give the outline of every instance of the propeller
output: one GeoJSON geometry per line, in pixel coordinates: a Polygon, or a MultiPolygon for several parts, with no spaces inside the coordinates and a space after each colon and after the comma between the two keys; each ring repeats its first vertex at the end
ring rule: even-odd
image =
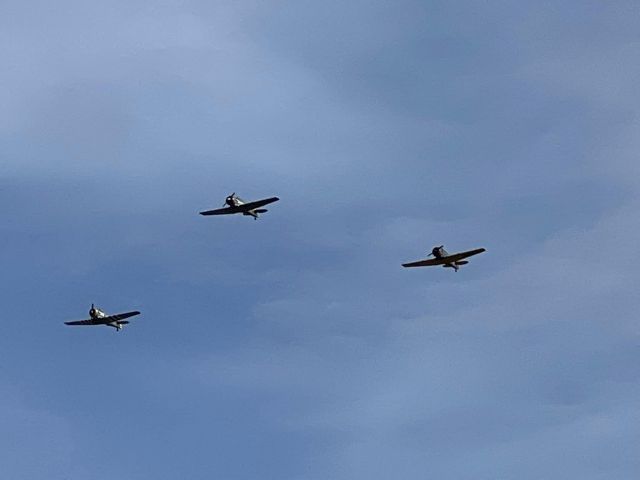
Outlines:
{"type": "Polygon", "coordinates": [[[234,198],[235,197],[235,193],[234,191],[231,195],[227,196],[222,206],[225,207],[223,206],[227,205],[228,201],[234,198]]]}

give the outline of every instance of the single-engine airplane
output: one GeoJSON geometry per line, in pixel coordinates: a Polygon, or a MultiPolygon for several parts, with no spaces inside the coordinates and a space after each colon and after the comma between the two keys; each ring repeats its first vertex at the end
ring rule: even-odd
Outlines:
{"type": "Polygon", "coordinates": [[[402,267],[417,267],[441,265],[445,268],[452,268],[457,272],[460,266],[470,263],[465,259],[472,256],[487,251],[483,248],[480,248],[468,251],[453,254],[449,254],[444,248],[444,246],[440,246],[438,247],[434,247],[429,255],[435,257],[432,259],[427,259],[403,264],[402,267]]]}
{"type": "Polygon", "coordinates": [[[226,207],[218,209],[199,212],[203,216],[234,214],[241,213],[246,216],[251,216],[255,219],[257,219],[259,215],[268,211],[268,209],[260,208],[271,203],[278,201],[278,196],[251,202],[246,202],[238,197],[237,197],[235,192],[226,197],[224,204],[226,207]]]}
{"type": "Polygon", "coordinates": [[[122,326],[131,323],[125,319],[141,314],[139,311],[134,311],[112,315],[108,315],[103,311],[92,304],[89,311],[90,319],[85,320],[64,322],[67,325],[75,326],[84,325],[104,325],[112,327],[119,331],[124,327],[122,326]]]}

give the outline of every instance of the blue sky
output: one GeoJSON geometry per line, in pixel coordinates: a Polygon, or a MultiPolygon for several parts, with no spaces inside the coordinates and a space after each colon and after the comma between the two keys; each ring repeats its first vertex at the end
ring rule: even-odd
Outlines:
{"type": "Polygon", "coordinates": [[[0,5],[0,79],[0,248],[3,333],[0,337],[0,463],[4,477],[15,479],[425,479],[636,479],[640,473],[637,446],[640,437],[639,310],[639,145],[640,16],[636,2],[338,2],[70,1],[29,3],[7,0],[0,5]],[[444,243],[450,251],[484,245],[489,251],[457,274],[440,269],[402,271],[399,263],[423,257],[432,246],[444,243]],[[232,190],[249,199],[278,195],[282,199],[261,219],[199,217],[197,211],[217,206],[232,190]],[[85,317],[91,301],[112,312],[138,308],[143,314],[121,333],[104,328],[66,328],[61,322],[85,317]]]}

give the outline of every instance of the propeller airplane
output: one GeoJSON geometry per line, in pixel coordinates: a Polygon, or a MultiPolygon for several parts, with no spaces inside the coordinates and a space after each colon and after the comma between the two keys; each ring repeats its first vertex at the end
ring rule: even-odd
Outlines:
{"type": "Polygon", "coordinates": [[[472,256],[487,251],[483,248],[480,248],[468,251],[452,254],[450,254],[445,250],[443,245],[440,246],[433,248],[431,253],[427,256],[433,256],[433,259],[427,259],[403,264],[402,267],[417,267],[441,265],[445,268],[452,268],[457,272],[460,266],[470,263],[465,259],[472,256]]]}
{"type": "Polygon", "coordinates": [[[141,314],[139,311],[134,311],[112,315],[107,314],[93,304],[92,304],[89,311],[90,319],[84,320],[63,322],[67,325],[73,326],[96,325],[104,325],[112,327],[119,331],[124,327],[122,326],[131,323],[125,319],[141,314]]]}
{"type": "Polygon", "coordinates": [[[205,216],[235,214],[240,213],[245,216],[252,216],[256,221],[259,215],[268,211],[268,210],[261,207],[275,202],[279,200],[278,196],[251,202],[247,202],[236,196],[235,192],[228,196],[227,196],[223,204],[223,208],[199,212],[200,214],[205,216]]]}

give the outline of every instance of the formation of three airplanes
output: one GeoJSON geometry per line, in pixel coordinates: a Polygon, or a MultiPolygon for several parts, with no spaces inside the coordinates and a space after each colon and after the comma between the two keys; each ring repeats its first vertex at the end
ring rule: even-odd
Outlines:
{"type": "MultiPolygon", "coordinates": [[[[233,193],[226,197],[223,208],[199,212],[205,216],[239,214],[257,219],[260,214],[267,212],[263,207],[279,200],[278,196],[251,202],[245,202],[233,193]]],[[[403,264],[402,267],[417,267],[441,265],[445,268],[452,268],[457,272],[460,267],[468,263],[467,258],[485,251],[485,249],[481,248],[453,254],[449,254],[442,246],[433,247],[428,259],[403,264]]],[[[89,312],[90,318],[85,320],[64,322],[68,325],[74,326],[85,325],[106,325],[120,331],[124,325],[131,323],[126,319],[141,314],[137,310],[113,315],[109,315],[92,304],[89,312]]]]}

